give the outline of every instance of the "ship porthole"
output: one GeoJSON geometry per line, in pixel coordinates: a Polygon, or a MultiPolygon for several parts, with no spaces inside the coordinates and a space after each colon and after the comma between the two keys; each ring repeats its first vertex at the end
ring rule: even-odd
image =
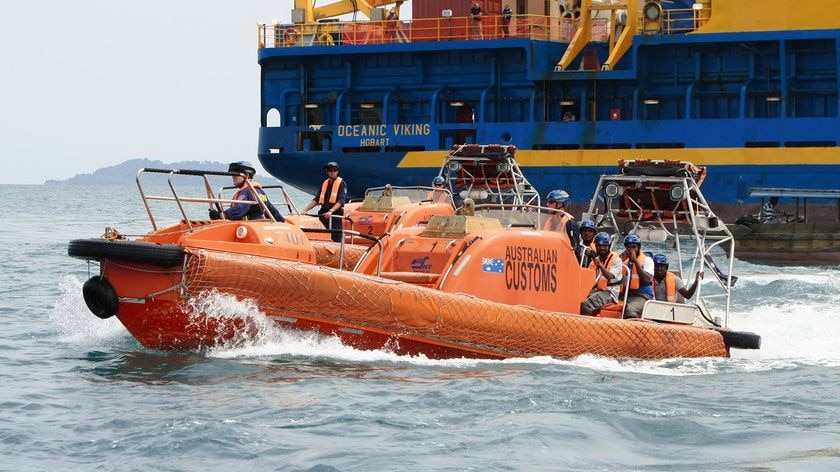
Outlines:
{"type": "Polygon", "coordinates": [[[501,141],[506,144],[510,143],[512,139],[512,137],[510,133],[504,132],[501,136],[501,141]]]}

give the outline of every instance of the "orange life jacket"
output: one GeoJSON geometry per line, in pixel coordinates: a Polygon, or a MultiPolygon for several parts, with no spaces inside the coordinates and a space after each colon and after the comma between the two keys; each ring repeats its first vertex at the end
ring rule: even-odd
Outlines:
{"type": "Polygon", "coordinates": [[[665,279],[664,277],[666,296],[666,301],[671,302],[677,302],[676,278],[675,274],[671,272],[666,272],[665,279]]]}
{"type": "Polygon", "coordinates": [[[325,205],[325,197],[329,191],[329,197],[326,201],[326,203],[334,205],[338,200],[338,196],[342,181],[342,177],[337,177],[334,181],[328,178],[323,181],[318,201],[320,205],[325,205]]]}
{"type": "MultiPolygon", "coordinates": [[[[620,284],[621,282],[621,278],[609,280],[599,271],[598,277],[596,279],[596,285],[595,285],[598,290],[606,290],[608,286],[620,284]]],[[[605,263],[604,262],[604,266],[608,271],[612,264],[614,260],[619,255],[615,252],[610,252],[605,263]]],[[[591,264],[591,267],[596,267],[594,259],[591,264]]]]}
{"type": "Polygon", "coordinates": [[[444,190],[432,190],[427,193],[425,200],[433,201],[433,203],[442,203],[447,201],[447,192],[444,190]]]}
{"type": "MultiPolygon", "coordinates": [[[[629,287],[630,290],[638,290],[640,287],[640,283],[639,270],[643,270],[644,264],[647,257],[643,254],[639,254],[637,257],[637,263],[632,265],[631,272],[631,277],[629,287]]],[[[648,281],[647,287],[651,285],[648,281]]]]}
{"type": "Polygon", "coordinates": [[[559,232],[570,245],[571,242],[567,233],[566,228],[567,223],[572,219],[571,215],[565,212],[561,212],[559,220],[559,223],[555,225],[554,222],[556,221],[555,214],[545,220],[543,230],[559,232]]]}

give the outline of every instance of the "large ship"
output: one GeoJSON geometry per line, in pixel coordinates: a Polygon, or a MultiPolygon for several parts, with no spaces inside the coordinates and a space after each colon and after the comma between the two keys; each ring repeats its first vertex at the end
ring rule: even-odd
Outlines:
{"type": "Polygon", "coordinates": [[[309,0],[296,0],[291,24],[258,24],[258,58],[261,69],[261,119],[258,153],[262,165],[274,176],[313,194],[323,178],[323,163],[336,160],[354,195],[379,184],[428,185],[453,145],[464,143],[515,144],[518,161],[540,193],[563,187],[579,202],[586,200],[599,175],[613,168],[619,159],[688,160],[709,168],[703,191],[709,201],[737,215],[758,204],[747,197],[751,187],[835,188],[840,178],[838,91],[840,0],[803,3],[778,0],[510,0],[511,15],[503,14],[503,0],[477,0],[482,11],[478,19],[471,14],[472,0],[414,0],[410,22],[398,20],[400,2],[345,0],[317,7],[309,0]],[[335,17],[353,12],[365,15],[364,21],[336,21],[335,17]]]}

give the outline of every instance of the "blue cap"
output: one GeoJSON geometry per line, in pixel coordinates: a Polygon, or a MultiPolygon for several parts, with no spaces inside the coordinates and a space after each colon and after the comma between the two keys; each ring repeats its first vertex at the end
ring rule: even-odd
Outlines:
{"type": "Polygon", "coordinates": [[[595,235],[594,240],[595,244],[598,245],[609,245],[611,240],[611,238],[609,234],[605,232],[600,232],[595,235]]]}
{"type": "Polygon", "coordinates": [[[662,254],[657,254],[653,256],[653,261],[655,265],[669,265],[668,260],[666,256],[662,254]]]}
{"type": "Polygon", "coordinates": [[[436,176],[433,180],[433,185],[445,184],[445,180],[443,176],[436,176]]]}
{"type": "Polygon", "coordinates": [[[641,240],[639,236],[635,234],[630,234],[625,237],[624,242],[625,245],[630,244],[636,244],[641,245],[641,240]]]}
{"type": "Polygon", "coordinates": [[[580,226],[580,230],[587,229],[594,231],[596,230],[595,223],[591,220],[586,219],[588,220],[585,220],[581,221],[580,226]]]}
{"type": "Polygon", "coordinates": [[[569,200],[570,196],[566,191],[562,190],[552,190],[547,196],[547,202],[552,203],[558,203],[565,204],[569,200]]]}

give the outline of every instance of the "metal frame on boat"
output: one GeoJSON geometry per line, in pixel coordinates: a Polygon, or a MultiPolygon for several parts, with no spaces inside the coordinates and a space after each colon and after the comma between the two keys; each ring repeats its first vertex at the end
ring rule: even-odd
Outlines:
{"type": "MultiPolygon", "coordinates": [[[[710,268],[723,292],[702,296],[702,284],[698,285],[696,309],[684,314],[682,320],[717,327],[728,327],[730,309],[731,289],[737,278],[732,276],[734,257],[734,237],[728,228],[713,211],[699,187],[705,176],[705,169],[686,162],[674,161],[641,161],[629,160],[620,162],[620,173],[602,175],[583,218],[593,220],[598,227],[605,228],[614,235],[636,234],[644,241],[673,247],[677,256],[677,274],[690,274],[703,269],[704,264],[710,268]],[[723,299],[723,322],[711,316],[706,306],[707,300],[723,299]],[[724,274],[717,265],[711,253],[720,250],[728,259],[728,270],[724,274]],[[696,245],[690,254],[683,250],[683,240],[692,240],[696,245]]],[[[677,311],[686,305],[649,301],[643,312],[643,318],[666,320],[670,314],[673,322],[677,311]]]]}

